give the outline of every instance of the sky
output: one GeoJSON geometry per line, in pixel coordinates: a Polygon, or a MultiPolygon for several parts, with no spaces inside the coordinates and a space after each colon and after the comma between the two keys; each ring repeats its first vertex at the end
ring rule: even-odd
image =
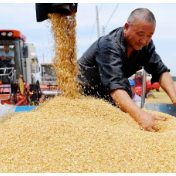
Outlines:
{"type": "MultiPolygon", "coordinates": [[[[169,1],[162,3],[153,2],[147,3],[131,3],[127,2],[123,3],[118,1],[115,3],[106,3],[102,1],[98,3],[78,3],[77,16],[77,25],[76,29],[77,33],[77,58],[80,58],[82,55],[94,41],[98,39],[97,33],[96,12],[96,6],[98,7],[99,13],[99,22],[100,36],[103,35],[102,31],[102,27],[105,26],[105,35],[113,30],[118,27],[123,27],[129,15],[134,9],[144,7],[142,8],[147,8],[152,11],[155,16],[156,20],[156,29],[152,39],[153,39],[156,49],[156,51],[160,56],[165,64],[171,71],[171,76],[176,76],[176,19],[175,21],[176,13],[176,4],[169,1]]],[[[53,46],[53,40],[50,29],[49,20],[46,20],[42,22],[37,22],[36,19],[35,3],[20,3],[22,2],[15,3],[10,2],[6,3],[0,3],[0,29],[13,29],[21,31],[23,35],[25,35],[27,39],[26,43],[33,43],[36,48],[36,53],[39,60],[39,64],[43,62],[52,62],[52,58],[54,57],[53,46]]]]}

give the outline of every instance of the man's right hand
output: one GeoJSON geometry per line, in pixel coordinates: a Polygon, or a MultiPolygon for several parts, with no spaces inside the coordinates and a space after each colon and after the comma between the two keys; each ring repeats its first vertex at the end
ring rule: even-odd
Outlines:
{"type": "Polygon", "coordinates": [[[139,124],[141,126],[141,130],[145,130],[151,132],[157,132],[159,129],[155,122],[155,120],[160,120],[164,121],[167,119],[163,118],[162,118],[156,115],[148,113],[143,111],[140,117],[139,116],[136,120],[139,124]]]}

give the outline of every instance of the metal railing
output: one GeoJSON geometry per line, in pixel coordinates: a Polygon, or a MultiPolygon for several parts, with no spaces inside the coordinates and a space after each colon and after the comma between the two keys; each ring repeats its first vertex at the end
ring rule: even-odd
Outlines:
{"type": "Polygon", "coordinates": [[[0,73],[0,77],[3,77],[8,76],[10,83],[13,81],[16,81],[16,70],[14,70],[14,67],[9,67],[5,68],[0,68],[0,72],[2,69],[3,73],[1,75],[0,73]],[[11,70],[8,72],[6,71],[11,70]]]}
{"type": "Polygon", "coordinates": [[[55,82],[57,79],[57,77],[41,77],[41,83],[55,83],[55,82]]]}

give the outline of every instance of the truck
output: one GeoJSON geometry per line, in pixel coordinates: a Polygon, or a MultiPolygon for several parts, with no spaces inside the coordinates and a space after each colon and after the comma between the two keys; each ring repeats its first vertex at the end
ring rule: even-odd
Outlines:
{"type": "Polygon", "coordinates": [[[7,105],[24,106],[38,105],[39,99],[41,97],[41,93],[40,84],[38,80],[36,80],[36,75],[39,71],[39,65],[35,46],[31,43],[26,43],[26,37],[20,31],[12,29],[1,29],[0,32],[0,105],[9,104],[7,105]],[[8,53],[12,54],[11,60],[7,57],[8,53]],[[7,47],[10,51],[5,51],[7,47]]]}
{"type": "MultiPolygon", "coordinates": [[[[41,75],[40,86],[42,94],[42,98],[40,99],[44,99],[44,97],[46,97],[56,95],[61,95],[62,93],[60,89],[56,80],[57,80],[57,78],[55,70],[53,63],[41,63],[40,65],[41,71],[41,75]]],[[[44,100],[39,101],[41,102],[44,100]]]]}
{"type": "MultiPolygon", "coordinates": [[[[146,92],[146,98],[155,98],[155,95],[150,90],[156,89],[156,91],[159,91],[160,87],[160,84],[157,82],[156,82],[152,84],[151,85],[151,80],[152,76],[150,74],[146,73],[146,89],[145,94],[146,92]]],[[[134,80],[136,85],[135,88],[135,93],[140,96],[142,96],[142,87],[143,73],[143,69],[142,69],[138,71],[133,77],[134,80]]]]}

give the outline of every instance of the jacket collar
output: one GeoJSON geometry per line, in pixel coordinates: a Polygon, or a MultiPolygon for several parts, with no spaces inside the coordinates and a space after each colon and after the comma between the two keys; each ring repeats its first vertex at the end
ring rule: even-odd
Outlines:
{"type": "Polygon", "coordinates": [[[117,28],[110,32],[109,35],[111,39],[112,40],[116,40],[114,42],[118,44],[122,49],[124,52],[125,54],[127,51],[126,46],[126,42],[124,38],[124,32],[123,27],[118,27],[120,28],[117,28]]]}

